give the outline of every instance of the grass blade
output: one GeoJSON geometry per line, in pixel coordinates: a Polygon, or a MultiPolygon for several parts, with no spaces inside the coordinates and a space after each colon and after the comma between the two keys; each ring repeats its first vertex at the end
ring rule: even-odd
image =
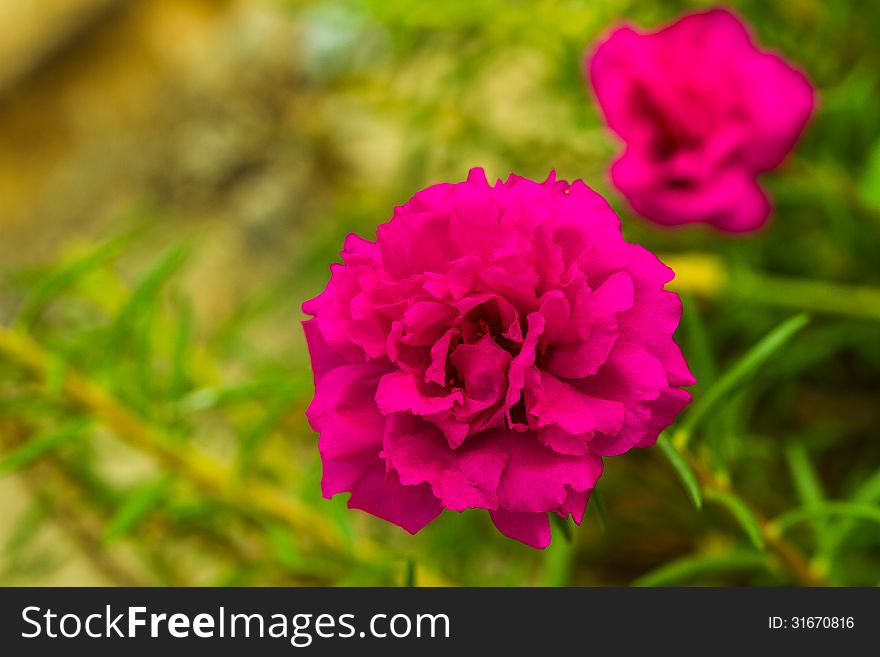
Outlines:
{"type": "Polygon", "coordinates": [[[868,521],[880,524],[880,506],[856,502],[840,501],[830,501],[819,504],[797,507],[781,514],[771,521],[770,529],[780,535],[792,527],[802,522],[830,516],[840,516],[851,519],[868,521]]]}
{"type": "Polygon", "coordinates": [[[670,463],[683,484],[688,494],[695,506],[699,509],[702,507],[702,494],[699,482],[696,475],[682,455],[665,435],[661,435],[657,440],[657,444],[663,454],[670,463]]]}
{"type": "Polygon", "coordinates": [[[665,564],[635,580],[631,585],[638,587],[656,587],[686,584],[707,576],[746,572],[765,569],[769,567],[769,562],[765,554],[748,551],[734,551],[729,553],[720,555],[698,555],[685,557],[665,564]]]}
{"type": "Polygon", "coordinates": [[[607,530],[607,519],[605,505],[603,496],[597,488],[594,488],[590,496],[590,500],[597,513],[600,527],[603,532],[607,530]]]}
{"type": "Polygon", "coordinates": [[[693,432],[708,413],[740,387],[759,367],[778,351],[796,334],[808,324],[809,316],[803,313],[790,318],[769,332],[716,381],[692,406],[674,436],[674,443],[680,448],[686,446],[693,432]]]}
{"type": "Polygon", "coordinates": [[[405,587],[410,588],[416,587],[416,576],[417,568],[415,558],[408,558],[405,565],[404,584],[405,587]]]}
{"type": "MultiPolygon", "coordinates": [[[[806,449],[802,443],[793,442],[785,447],[785,454],[796,490],[803,504],[812,507],[821,506],[825,501],[825,496],[806,449]]],[[[815,517],[813,521],[813,528],[822,554],[827,556],[829,544],[828,525],[826,517],[815,517]]]]}
{"type": "Polygon", "coordinates": [[[177,327],[173,341],[171,361],[171,369],[169,387],[169,395],[171,399],[177,400],[185,393],[189,379],[188,366],[188,357],[191,346],[194,326],[194,312],[193,305],[190,299],[184,296],[180,301],[177,327]]]}
{"type": "Polygon", "coordinates": [[[165,282],[173,276],[181,267],[184,263],[189,251],[187,245],[181,245],[173,248],[166,252],[151,268],[136,285],[132,291],[131,295],[121,310],[112,328],[109,346],[111,351],[119,348],[132,334],[132,329],[137,318],[143,315],[146,309],[152,307],[165,282]]]}
{"type": "Polygon", "coordinates": [[[697,382],[691,390],[703,390],[717,379],[717,365],[713,356],[707,331],[701,317],[695,301],[691,295],[682,293],[682,328],[683,340],[688,356],[688,365],[697,378],[697,382]]]}
{"type": "Polygon", "coordinates": [[[764,550],[765,544],[760,522],[746,504],[739,498],[734,495],[714,489],[710,489],[705,492],[706,499],[717,503],[726,508],[743,529],[754,546],[760,550],[764,550]]]}
{"type": "Polygon", "coordinates": [[[105,531],[103,539],[108,544],[112,544],[131,532],[141,521],[158,507],[166,500],[171,481],[167,476],[139,487],[127,497],[114,515],[105,531]]]}
{"type": "Polygon", "coordinates": [[[78,420],[64,426],[57,430],[36,438],[29,440],[11,451],[0,460],[0,475],[15,471],[25,467],[52,451],[81,437],[90,426],[90,422],[83,420],[78,420]]]}
{"type": "Polygon", "coordinates": [[[87,275],[115,258],[122,253],[132,236],[128,235],[99,245],[45,278],[36,285],[21,309],[15,323],[16,327],[27,328],[33,325],[47,305],[55,298],[87,275]]]}
{"type": "Polygon", "coordinates": [[[562,518],[553,512],[550,512],[551,523],[558,529],[559,529],[564,538],[567,543],[571,543],[573,539],[573,533],[572,528],[567,518],[562,518]]]}
{"type": "Polygon", "coordinates": [[[281,421],[289,412],[296,398],[295,392],[291,387],[279,391],[278,395],[270,404],[262,418],[254,425],[243,433],[239,442],[238,467],[241,474],[249,471],[253,465],[260,449],[266,440],[281,421]]]}
{"type": "MultiPolygon", "coordinates": [[[[858,487],[850,500],[856,503],[873,505],[880,502],[880,468],[874,474],[858,487]]],[[[827,557],[833,561],[833,556],[849,535],[858,526],[853,518],[843,518],[841,522],[829,528],[828,551],[827,557]]]]}

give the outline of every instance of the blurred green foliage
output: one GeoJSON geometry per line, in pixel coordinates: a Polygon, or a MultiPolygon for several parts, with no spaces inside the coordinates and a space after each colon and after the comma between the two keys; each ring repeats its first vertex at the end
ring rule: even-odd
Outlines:
{"type": "Polygon", "coordinates": [[[188,216],[187,206],[157,191],[99,232],[63,245],[55,262],[6,271],[0,301],[0,476],[18,478],[27,505],[0,541],[0,583],[26,585],[50,574],[74,552],[92,565],[92,582],[126,584],[659,585],[880,584],[880,328],[878,299],[880,240],[880,43],[880,4],[813,0],[734,3],[765,47],[776,49],[805,69],[819,90],[819,110],[792,158],[764,180],[776,204],[771,224],[759,234],[731,239],[701,226],[665,232],[632,215],[606,181],[605,170],[619,148],[604,127],[579,70],[584,50],[621,20],[652,27],[706,3],[563,0],[509,1],[324,0],[275,3],[271,12],[295,26],[296,112],[282,117],[278,148],[304,164],[295,171],[295,189],[256,232],[222,232],[222,241],[246,241],[230,270],[193,276],[219,225],[188,216]],[[461,180],[471,166],[484,166],[490,178],[514,172],[542,180],[551,169],[600,189],[622,215],[626,237],[660,253],[708,257],[731,281],[726,288],[701,285],[700,270],[682,277],[686,313],[678,337],[696,375],[695,403],[655,448],[610,459],[582,527],[554,527],[554,544],[542,554],[498,535],[484,512],[446,513],[416,537],[320,496],[317,443],[303,416],[313,390],[297,305],[323,287],[347,231],[367,236],[416,190],[440,180],[461,180]],[[246,280],[248,293],[226,300],[219,276],[246,280]],[[45,541],[45,532],[58,530],[64,542],[45,541]]]}

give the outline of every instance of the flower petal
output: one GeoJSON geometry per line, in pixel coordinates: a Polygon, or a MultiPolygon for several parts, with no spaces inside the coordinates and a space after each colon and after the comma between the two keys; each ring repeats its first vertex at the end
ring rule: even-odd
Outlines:
{"type": "Polygon", "coordinates": [[[503,509],[489,511],[492,520],[498,530],[507,537],[517,540],[533,548],[544,550],[551,542],[551,533],[549,519],[547,513],[530,513],[514,512],[503,509]]]}

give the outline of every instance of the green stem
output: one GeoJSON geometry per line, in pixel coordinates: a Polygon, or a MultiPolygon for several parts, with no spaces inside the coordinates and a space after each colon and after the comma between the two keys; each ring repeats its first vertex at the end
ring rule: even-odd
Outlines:
{"type": "Polygon", "coordinates": [[[676,272],[676,278],[668,285],[671,290],[707,299],[733,298],[743,301],[811,312],[875,320],[880,320],[880,287],[841,284],[819,280],[803,279],[762,273],[739,266],[732,266],[717,255],[702,252],[664,253],[661,259],[676,272]]]}
{"type": "MultiPolygon", "coordinates": [[[[729,481],[715,473],[701,460],[685,449],[680,449],[680,458],[689,465],[693,475],[699,480],[699,487],[710,497],[716,500],[724,499],[727,507],[747,529],[753,542],[762,544],[769,551],[775,554],[793,577],[805,586],[826,586],[827,582],[823,573],[812,567],[809,561],[799,548],[785,539],[776,527],[776,523],[769,523],[764,515],[745,500],[738,496],[731,490],[729,481]]],[[[676,450],[670,444],[669,449],[676,450]]]]}
{"type": "Polygon", "coordinates": [[[746,270],[737,270],[732,273],[724,291],[733,296],[754,302],[788,308],[805,310],[821,313],[880,320],[880,289],[864,286],[850,286],[814,280],[806,280],[762,274],[746,270]]]}

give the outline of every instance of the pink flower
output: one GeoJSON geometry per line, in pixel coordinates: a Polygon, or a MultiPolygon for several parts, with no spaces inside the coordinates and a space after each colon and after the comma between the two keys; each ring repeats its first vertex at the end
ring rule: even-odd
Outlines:
{"type": "Polygon", "coordinates": [[[602,457],[650,445],[691,398],[681,387],[695,382],[672,336],[680,317],[680,299],[662,287],[674,274],[647,250],[622,240],[619,220],[604,200],[580,181],[570,184],[550,178],[542,184],[515,176],[490,187],[481,169],[473,169],[465,183],[432,185],[395,210],[392,220],[380,226],[375,243],[349,234],[342,252],[343,263],[333,265],[327,289],[302,307],[313,318],[303,322],[312,360],[317,391],[306,415],[320,438],[324,497],[351,491],[349,504],[415,533],[445,510],[487,509],[500,532],[539,549],[551,540],[548,511],[581,522],[589,496],[603,470],[602,457]]]}
{"type": "Polygon", "coordinates": [[[776,168],[792,148],[810,116],[814,103],[813,89],[805,76],[777,55],[757,50],[742,22],[726,10],[692,14],[655,33],[641,34],[626,26],[615,30],[587,60],[589,77],[608,124],[626,143],[626,151],[611,167],[612,180],[638,213],[665,226],[704,221],[726,231],[752,231],[766,222],[771,205],[756,180],[757,173],[776,168]]]}

